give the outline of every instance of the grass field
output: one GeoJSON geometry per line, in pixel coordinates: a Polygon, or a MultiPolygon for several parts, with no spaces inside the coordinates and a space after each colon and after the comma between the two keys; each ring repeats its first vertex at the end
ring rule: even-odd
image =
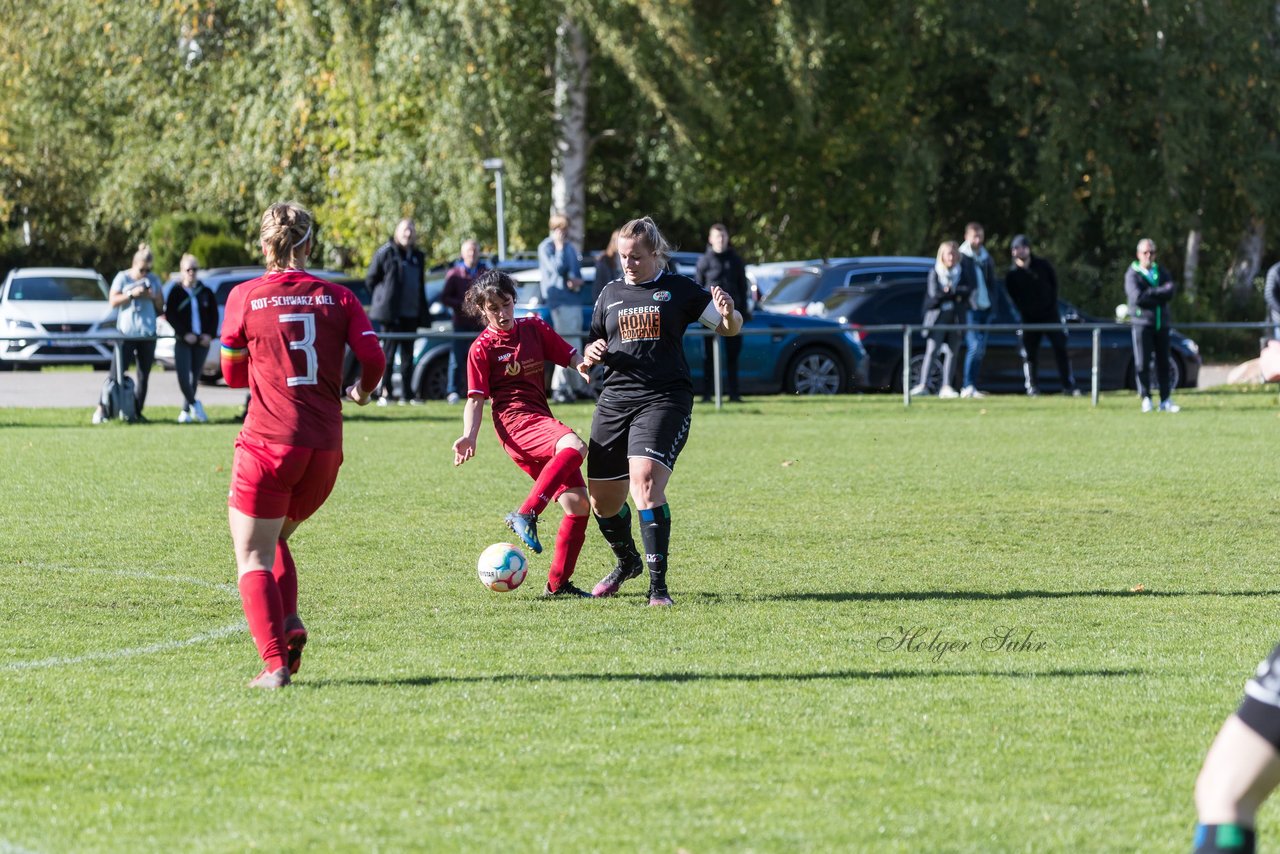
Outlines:
{"type": "MultiPolygon", "coordinates": [[[[484,427],[478,457],[460,470],[450,465],[460,408],[356,410],[346,425],[346,461],[334,496],[293,538],[311,643],[295,685],[278,693],[245,688],[260,666],[240,613],[224,512],[234,410],[210,411],[216,425],[83,426],[83,410],[0,410],[0,449],[5,457],[0,538],[0,852],[320,850],[528,851],[1189,851],[1192,781],[1213,733],[1239,700],[1244,680],[1276,640],[1280,505],[1274,446],[1280,424],[1274,395],[1222,389],[1182,395],[1180,415],[1141,415],[1133,396],[1105,397],[1097,410],[1081,399],[930,401],[905,409],[891,396],[755,400],[720,413],[700,406],[670,493],[674,521],[670,578],[676,609],[647,609],[640,580],[612,601],[539,602],[548,556],[535,557],[529,581],[514,594],[490,594],[477,581],[473,561],[483,545],[510,538],[501,520],[529,486],[484,427]]],[[[608,552],[593,525],[578,570],[587,587],[609,569],[608,552]]],[[[572,405],[558,411],[585,434],[591,409],[572,405]]],[[[1270,804],[1262,814],[1264,845],[1275,815],[1270,804]]]]}

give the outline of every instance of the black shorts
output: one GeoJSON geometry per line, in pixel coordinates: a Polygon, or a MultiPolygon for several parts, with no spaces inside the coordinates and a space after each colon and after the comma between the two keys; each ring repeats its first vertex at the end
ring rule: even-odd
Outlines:
{"type": "Polygon", "coordinates": [[[590,480],[617,480],[629,477],[629,457],[645,457],[673,470],[678,456],[686,443],[690,426],[693,403],[693,393],[681,391],[656,400],[643,402],[624,401],[616,403],[604,400],[598,403],[594,415],[587,459],[587,475],[590,480]]]}
{"type": "Polygon", "coordinates": [[[1280,750],[1280,645],[1259,665],[1254,677],[1246,684],[1246,695],[1236,715],[1248,726],[1280,750]]]}

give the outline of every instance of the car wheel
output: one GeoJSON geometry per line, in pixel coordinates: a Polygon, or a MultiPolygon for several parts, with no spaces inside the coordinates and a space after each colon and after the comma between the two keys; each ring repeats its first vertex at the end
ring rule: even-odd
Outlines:
{"type": "MultiPolygon", "coordinates": [[[[1183,370],[1179,359],[1171,353],[1169,357],[1170,369],[1170,389],[1177,389],[1182,387],[1183,370]]],[[[1129,366],[1126,377],[1126,389],[1137,391],[1135,362],[1130,360],[1129,366]]],[[[1154,386],[1158,383],[1156,375],[1154,355],[1149,363],[1148,374],[1149,380],[1154,386]]]]}
{"type": "Polygon", "coordinates": [[[448,382],[448,354],[446,353],[424,364],[420,363],[415,369],[413,379],[415,397],[422,400],[437,400],[444,399],[446,395],[448,382]]]}
{"type": "MultiPolygon", "coordinates": [[[[942,359],[937,357],[932,364],[927,378],[924,384],[929,394],[936,394],[943,385],[942,366],[942,359]]],[[[912,355],[910,367],[910,375],[911,389],[921,384],[920,376],[924,358],[923,354],[912,355]]],[[[898,391],[902,391],[899,386],[898,391]]]]}
{"type": "Polygon", "coordinates": [[[811,348],[802,351],[794,358],[788,368],[784,385],[786,391],[793,394],[814,395],[820,394],[827,395],[842,393],[846,389],[847,383],[840,360],[830,351],[823,348],[811,348]]]}

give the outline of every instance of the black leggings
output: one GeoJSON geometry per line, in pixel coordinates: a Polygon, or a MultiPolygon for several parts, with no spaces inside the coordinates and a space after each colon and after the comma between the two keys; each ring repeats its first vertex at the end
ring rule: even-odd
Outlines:
{"type": "Polygon", "coordinates": [[[1161,402],[1168,400],[1171,394],[1169,361],[1170,357],[1170,335],[1168,327],[1157,330],[1153,325],[1132,327],[1132,336],[1135,361],[1135,379],[1139,396],[1145,398],[1151,396],[1150,389],[1149,363],[1154,352],[1157,378],[1161,402]]]}

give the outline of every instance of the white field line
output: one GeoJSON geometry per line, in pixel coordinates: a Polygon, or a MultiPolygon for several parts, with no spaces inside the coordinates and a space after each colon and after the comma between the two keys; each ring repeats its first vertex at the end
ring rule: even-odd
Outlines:
{"type": "MultiPolygon", "coordinates": [[[[0,665],[0,669],[13,671],[64,666],[93,661],[115,660],[165,652],[214,640],[246,630],[247,626],[242,619],[235,623],[179,640],[160,642],[143,646],[96,652],[77,656],[62,656],[30,661],[7,662],[0,665]]],[[[87,568],[34,564],[28,564],[23,567],[43,571],[93,573],[185,584],[217,590],[238,597],[238,590],[234,584],[210,582],[202,579],[180,576],[169,576],[142,571],[87,568]]],[[[11,849],[4,847],[9,844],[0,839],[0,854],[23,851],[17,848],[11,849]]]]}
{"type": "Polygon", "coordinates": [[[34,851],[14,844],[0,838],[0,854],[38,854],[34,851]]]}

